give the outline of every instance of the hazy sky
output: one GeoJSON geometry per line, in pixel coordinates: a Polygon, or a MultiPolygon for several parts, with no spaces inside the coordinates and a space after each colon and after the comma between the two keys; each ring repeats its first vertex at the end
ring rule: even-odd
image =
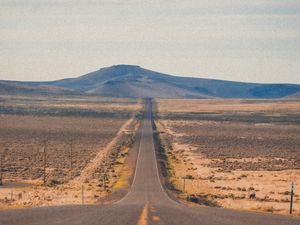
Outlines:
{"type": "Polygon", "coordinates": [[[68,77],[75,77],[100,68],[117,64],[134,64],[154,70],[177,75],[195,76],[230,80],[264,82],[281,82],[300,83],[300,0],[157,0],[110,0],[0,0],[0,79],[23,80],[53,80],[68,77]]]}

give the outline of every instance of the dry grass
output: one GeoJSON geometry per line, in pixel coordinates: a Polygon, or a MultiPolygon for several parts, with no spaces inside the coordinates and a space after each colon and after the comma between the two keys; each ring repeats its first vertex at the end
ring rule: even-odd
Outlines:
{"type": "Polygon", "coordinates": [[[157,101],[158,103],[158,111],[161,113],[166,113],[170,112],[174,113],[179,112],[223,112],[227,111],[238,112],[256,112],[254,111],[268,112],[287,113],[287,108],[289,113],[294,113],[298,114],[300,107],[300,101],[296,99],[294,100],[250,100],[230,99],[226,100],[220,99],[179,99],[173,100],[165,99],[161,99],[157,101]]]}
{"type": "Polygon", "coordinates": [[[294,180],[296,184],[294,215],[300,215],[299,181],[300,177],[300,156],[298,147],[300,146],[300,127],[298,121],[289,120],[288,115],[299,117],[300,105],[298,101],[219,100],[158,100],[158,129],[162,131],[161,138],[166,140],[171,146],[166,145],[168,157],[173,171],[172,182],[178,189],[183,190],[183,182],[181,177],[189,174],[195,178],[186,182],[186,193],[195,196],[209,205],[218,205],[223,207],[263,211],[284,214],[288,214],[290,181],[294,180]],[[214,118],[199,118],[198,115],[204,112],[210,112],[215,114],[214,118]],[[264,116],[261,122],[257,122],[255,117],[259,117],[264,116]],[[274,116],[280,119],[272,123],[274,116]],[[255,198],[249,198],[255,192],[255,198]],[[185,114],[189,116],[184,119],[185,114]],[[177,119],[176,115],[181,115],[177,119]]]}
{"type": "Polygon", "coordinates": [[[4,157],[5,179],[12,179],[18,178],[27,179],[34,179],[41,178],[43,166],[43,153],[41,152],[43,145],[43,141],[47,140],[46,150],[47,156],[48,179],[57,179],[64,181],[69,178],[70,170],[70,142],[72,139],[73,145],[73,155],[72,159],[73,167],[72,173],[76,176],[78,176],[87,163],[95,156],[97,152],[106,146],[116,134],[126,119],[76,118],[42,116],[38,117],[13,115],[0,115],[0,145],[5,152],[4,157]]]}
{"type": "Polygon", "coordinates": [[[33,99],[24,97],[0,96],[0,152],[4,155],[3,166],[4,186],[1,187],[0,202],[0,208],[69,204],[81,204],[81,185],[84,185],[86,203],[92,203],[102,196],[112,191],[112,187],[119,177],[122,166],[114,165],[117,160],[123,161],[126,156],[132,136],[136,131],[139,119],[135,117],[142,108],[140,101],[128,99],[92,98],[48,98],[42,97],[33,99]],[[42,149],[44,140],[47,140],[46,151],[47,165],[46,163],[47,182],[48,186],[42,186],[43,170],[43,154],[42,149]],[[108,176],[104,187],[100,177],[105,172],[108,176]],[[72,139],[72,169],[71,171],[70,144],[72,139]],[[23,183],[29,183],[25,188],[23,183]]]}

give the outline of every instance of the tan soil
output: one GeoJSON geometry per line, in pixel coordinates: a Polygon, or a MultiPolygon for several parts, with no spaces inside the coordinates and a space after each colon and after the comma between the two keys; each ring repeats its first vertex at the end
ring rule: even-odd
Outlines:
{"type": "Polygon", "coordinates": [[[124,99],[111,99],[107,98],[99,99],[90,98],[86,99],[50,99],[40,98],[32,99],[15,96],[4,100],[5,104],[13,106],[17,104],[36,110],[45,110],[57,108],[69,109],[73,107],[79,109],[94,108],[96,112],[119,113],[120,118],[98,117],[91,117],[83,115],[79,117],[70,116],[26,115],[14,115],[10,113],[0,114],[0,146],[5,150],[4,165],[4,185],[0,187],[0,209],[72,204],[82,204],[82,188],[84,195],[84,204],[96,203],[102,197],[111,192],[114,184],[118,178],[129,149],[128,146],[130,138],[134,135],[138,127],[139,121],[134,116],[142,109],[141,102],[124,99]],[[58,185],[43,186],[42,177],[43,155],[40,151],[42,141],[47,137],[47,181],[57,181],[63,183],[58,185]],[[70,139],[73,144],[73,168],[70,172],[70,139]],[[122,110],[127,110],[133,116],[129,119],[122,115],[122,110]],[[103,171],[108,175],[104,188],[101,178],[103,171]],[[44,100],[43,104],[37,103],[44,100]],[[46,109],[42,109],[44,104],[46,109]]]}
{"type": "MultiPolygon", "coordinates": [[[[35,180],[19,180],[15,179],[11,181],[7,180],[4,180],[4,186],[0,187],[0,209],[43,206],[77,204],[82,204],[82,190],[83,188],[84,202],[86,204],[94,204],[102,197],[106,195],[112,191],[112,188],[118,177],[117,175],[121,172],[123,165],[114,166],[116,177],[110,177],[106,183],[106,189],[98,185],[103,183],[99,180],[100,176],[95,174],[101,164],[102,160],[105,160],[111,149],[115,147],[123,136],[124,132],[128,132],[128,127],[134,123],[133,119],[130,119],[122,126],[117,135],[104,149],[100,149],[96,157],[90,161],[82,171],[80,176],[74,178],[63,184],[52,187],[43,186],[41,181],[35,180]],[[29,185],[18,185],[19,181],[29,185]]],[[[118,160],[120,163],[124,162],[125,157],[119,157],[118,160]]],[[[122,153],[128,152],[128,148],[125,148],[122,153]]],[[[136,131],[137,127],[135,125],[134,130],[130,130],[130,132],[136,131]]]]}
{"type": "MultiPolygon", "coordinates": [[[[294,209],[293,214],[300,216],[300,171],[298,165],[300,155],[299,152],[300,128],[298,123],[248,123],[236,121],[216,121],[189,119],[190,120],[161,118],[157,122],[158,130],[163,132],[160,136],[171,144],[171,150],[167,148],[168,157],[173,173],[171,180],[179,190],[183,190],[183,176],[190,175],[195,179],[186,180],[185,190],[187,194],[202,197],[207,201],[223,207],[244,210],[251,210],[285,214],[289,214],[289,193],[291,180],[295,181],[294,209]],[[248,198],[253,194],[257,195],[255,199],[248,198]]],[[[175,112],[184,113],[208,111],[219,111],[217,115],[221,117],[224,109],[228,110],[232,113],[241,114],[237,110],[247,111],[251,114],[268,111],[272,115],[278,113],[291,114],[298,114],[300,110],[299,102],[269,101],[259,103],[241,100],[158,100],[159,116],[166,112],[171,113],[175,112]]]]}

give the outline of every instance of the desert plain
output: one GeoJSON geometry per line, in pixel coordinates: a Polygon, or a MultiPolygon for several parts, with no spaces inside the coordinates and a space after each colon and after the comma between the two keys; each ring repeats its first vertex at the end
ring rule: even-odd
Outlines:
{"type": "MultiPolygon", "coordinates": [[[[293,210],[293,216],[300,216],[300,156],[299,152],[300,142],[300,101],[296,99],[266,100],[237,99],[154,99],[153,106],[156,128],[167,159],[167,178],[173,193],[180,199],[200,205],[289,215],[291,183],[293,180],[295,186],[293,210]]],[[[121,189],[128,188],[133,177],[137,152],[131,150],[141,123],[143,104],[143,100],[138,99],[94,97],[20,96],[0,95],[0,149],[3,184],[0,188],[0,209],[46,206],[72,204],[91,204],[104,202],[107,197],[121,189]]]]}
{"type": "Polygon", "coordinates": [[[121,175],[128,150],[133,141],[140,122],[140,113],[142,109],[141,100],[134,99],[90,97],[13,96],[1,95],[0,100],[0,149],[3,184],[0,188],[0,209],[8,208],[31,207],[54,205],[93,203],[98,202],[100,198],[107,195],[113,191],[115,183],[121,175]]]}
{"type": "Polygon", "coordinates": [[[291,184],[292,180],[295,186],[293,210],[293,215],[300,216],[300,101],[295,99],[269,100],[211,99],[157,99],[154,109],[156,116],[156,125],[163,148],[167,157],[168,179],[172,188],[176,192],[178,197],[209,206],[283,214],[289,214],[291,184]]]}

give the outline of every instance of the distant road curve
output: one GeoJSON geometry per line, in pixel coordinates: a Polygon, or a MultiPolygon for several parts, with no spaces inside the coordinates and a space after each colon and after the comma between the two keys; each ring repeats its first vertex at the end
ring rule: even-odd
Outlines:
{"type": "Polygon", "coordinates": [[[242,225],[300,225],[300,218],[297,218],[260,213],[229,210],[225,209],[198,207],[190,207],[175,202],[169,198],[162,186],[159,177],[153,141],[153,132],[151,123],[152,119],[151,101],[147,99],[146,108],[147,112],[143,122],[139,153],[137,163],[135,175],[130,192],[123,199],[113,204],[103,205],[70,206],[48,207],[0,211],[0,225],[149,225],[242,225]]]}

